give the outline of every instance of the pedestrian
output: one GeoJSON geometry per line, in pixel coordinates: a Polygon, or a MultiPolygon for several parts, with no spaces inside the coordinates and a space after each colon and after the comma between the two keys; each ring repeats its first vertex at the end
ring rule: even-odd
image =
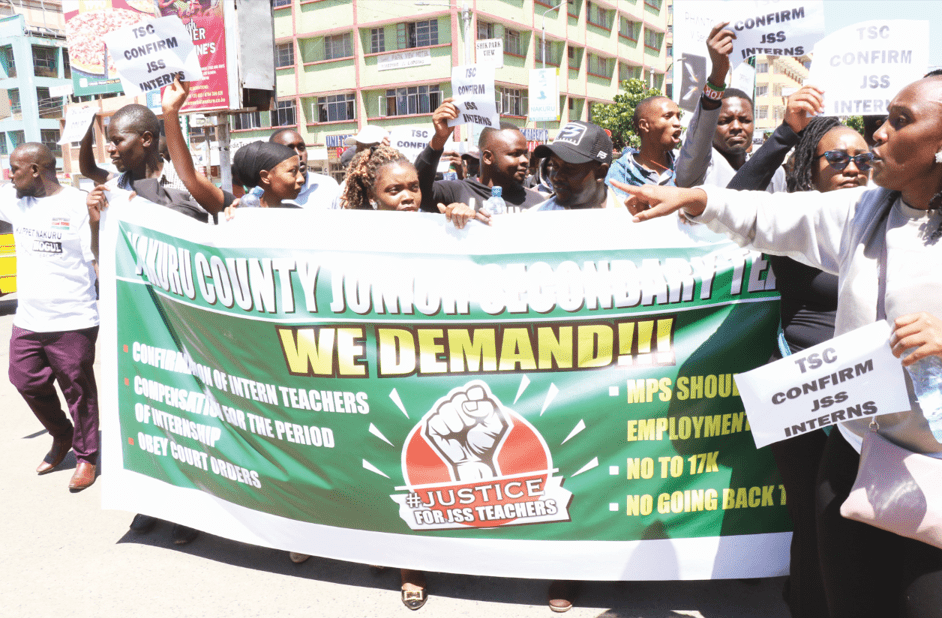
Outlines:
{"type": "Polygon", "coordinates": [[[624,150],[622,156],[613,162],[609,170],[606,181],[609,186],[617,188],[613,182],[637,186],[648,184],[674,186],[675,156],[673,151],[680,142],[681,128],[679,107],[669,98],[658,95],[646,98],[639,102],[634,111],[632,123],[641,143],[639,149],[629,147],[624,150]]]}

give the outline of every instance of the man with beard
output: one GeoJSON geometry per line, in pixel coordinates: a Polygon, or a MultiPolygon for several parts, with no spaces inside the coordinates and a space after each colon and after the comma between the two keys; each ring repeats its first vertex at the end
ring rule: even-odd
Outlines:
{"type": "Polygon", "coordinates": [[[608,171],[606,182],[612,188],[611,181],[637,186],[648,184],[665,185],[674,185],[674,173],[675,167],[673,150],[680,142],[681,127],[679,107],[669,98],[662,96],[652,96],[640,101],[635,109],[632,122],[641,142],[640,149],[626,148],[623,156],[614,162],[608,171]]]}
{"type": "MultiPolygon", "coordinates": [[[[735,34],[727,28],[728,22],[723,22],[713,27],[707,42],[711,63],[711,71],[698,106],[689,124],[686,137],[677,160],[675,181],[677,186],[689,187],[707,184],[715,186],[726,187],[746,161],[752,146],[754,127],[753,103],[749,95],[740,90],[723,86],[730,67],[729,55],[732,51],[735,34]]],[[[766,190],[773,192],[785,190],[785,175],[783,170],[778,169],[766,190]]]]}
{"type": "Polygon", "coordinates": [[[52,447],[37,469],[39,475],[51,472],[63,461],[70,449],[75,453],[77,464],[69,484],[71,492],[81,491],[94,483],[99,449],[97,388],[93,367],[99,324],[95,286],[96,274],[93,259],[88,215],[83,192],[57,182],[55,158],[45,145],[28,142],[16,148],[9,158],[15,197],[6,194],[0,202],[0,218],[12,224],[17,251],[18,303],[13,323],[9,360],[9,378],[53,439],[52,447]],[[53,383],[57,381],[67,402],[74,426],[65,415],[53,383]]]}
{"type": "Polygon", "coordinates": [[[420,154],[415,163],[419,178],[423,199],[421,207],[424,211],[439,213],[438,204],[460,203],[479,206],[491,196],[491,186],[502,187],[502,196],[507,206],[507,212],[520,212],[545,200],[544,196],[523,186],[528,170],[529,156],[526,140],[519,128],[512,124],[501,121],[499,129],[488,127],[482,131],[478,144],[480,155],[480,177],[449,181],[435,181],[434,176],[446,142],[455,129],[447,125],[448,120],[457,118],[458,111],[449,98],[433,113],[435,134],[426,149],[420,154]]]}
{"type": "Polygon", "coordinates": [[[292,129],[282,129],[275,132],[270,136],[269,141],[290,147],[297,152],[300,160],[300,172],[305,178],[305,182],[298,197],[290,201],[303,208],[311,208],[330,209],[335,205],[340,189],[338,183],[329,176],[310,172],[307,168],[308,152],[303,137],[296,131],[292,129]]]}

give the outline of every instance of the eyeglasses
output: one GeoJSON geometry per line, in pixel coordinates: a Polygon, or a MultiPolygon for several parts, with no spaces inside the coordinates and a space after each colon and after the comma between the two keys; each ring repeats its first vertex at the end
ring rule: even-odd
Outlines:
{"type": "Polygon", "coordinates": [[[860,153],[852,157],[845,151],[841,150],[830,150],[816,156],[815,160],[824,157],[830,167],[837,171],[843,171],[852,160],[860,172],[866,172],[870,170],[872,161],[874,157],[873,153],[869,152],[860,153]]]}

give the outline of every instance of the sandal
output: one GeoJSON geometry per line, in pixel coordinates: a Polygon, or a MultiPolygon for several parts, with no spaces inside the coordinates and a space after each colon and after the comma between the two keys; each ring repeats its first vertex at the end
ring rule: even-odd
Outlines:
{"type": "Polygon", "coordinates": [[[427,594],[425,588],[418,590],[401,590],[401,598],[404,605],[410,610],[417,610],[424,606],[427,600],[427,594]]]}

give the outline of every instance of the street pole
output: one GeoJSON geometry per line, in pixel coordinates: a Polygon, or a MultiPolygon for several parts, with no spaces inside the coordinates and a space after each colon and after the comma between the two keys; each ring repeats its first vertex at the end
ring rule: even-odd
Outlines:
{"type": "MultiPolygon", "coordinates": [[[[545,18],[547,13],[558,9],[567,2],[564,0],[555,6],[543,11],[541,21],[541,37],[542,55],[541,53],[542,61],[542,69],[545,70],[546,58],[545,22],[545,18]]],[[[546,122],[545,119],[542,123],[544,131],[546,131],[546,122]]],[[[548,132],[546,141],[548,142],[548,132]]],[[[557,103],[558,101],[558,94],[557,96],[557,103]]]]}

